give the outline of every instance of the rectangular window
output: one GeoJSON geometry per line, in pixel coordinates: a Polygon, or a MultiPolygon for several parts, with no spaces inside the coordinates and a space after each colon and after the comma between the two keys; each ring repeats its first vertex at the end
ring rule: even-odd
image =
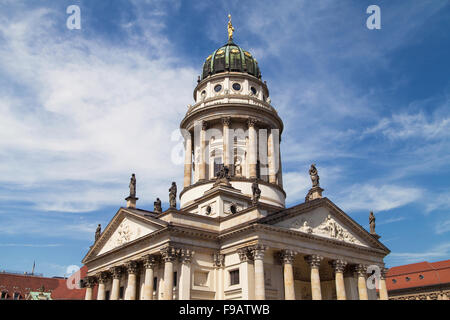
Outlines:
{"type": "Polygon", "coordinates": [[[124,286],[120,287],[119,292],[119,299],[124,299],[124,287],[122,287],[124,286]]]}
{"type": "Polygon", "coordinates": [[[173,276],[174,274],[173,284],[175,288],[177,285],[177,272],[174,272],[173,276]]]}
{"type": "Polygon", "coordinates": [[[153,290],[156,291],[157,289],[157,277],[154,277],[153,280],[153,290]]]}
{"type": "Polygon", "coordinates": [[[110,300],[110,291],[106,291],[105,294],[105,300],[110,300]]]}
{"type": "Polygon", "coordinates": [[[234,269],[236,270],[232,270],[229,272],[230,278],[230,285],[235,285],[239,284],[239,269],[234,269]]]}

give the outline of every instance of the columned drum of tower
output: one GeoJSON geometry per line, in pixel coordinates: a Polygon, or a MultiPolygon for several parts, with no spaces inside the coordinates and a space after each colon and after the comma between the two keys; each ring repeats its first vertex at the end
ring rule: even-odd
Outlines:
{"type": "MultiPolygon", "coordinates": [[[[190,106],[180,126],[185,137],[185,170],[184,188],[180,195],[181,208],[193,213],[202,213],[200,208],[194,204],[196,200],[212,188],[222,167],[227,167],[231,186],[252,198],[252,184],[256,181],[261,191],[259,201],[268,205],[283,208],[285,204],[285,193],[279,182],[281,178],[280,161],[280,141],[283,128],[283,123],[276,110],[271,104],[267,84],[261,80],[258,64],[252,54],[230,41],[207,58],[204,64],[202,77],[194,90],[195,105],[190,106]],[[194,161],[190,163],[193,155],[194,161]]],[[[227,208],[217,208],[216,213],[226,214],[227,208]]],[[[241,202],[241,210],[252,204],[241,202]]]]}

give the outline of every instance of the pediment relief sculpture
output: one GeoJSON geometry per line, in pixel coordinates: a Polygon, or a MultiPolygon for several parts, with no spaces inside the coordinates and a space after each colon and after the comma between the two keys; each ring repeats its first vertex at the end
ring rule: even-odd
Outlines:
{"type": "Polygon", "coordinates": [[[294,220],[291,226],[291,228],[305,233],[317,235],[335,239],[355,244],[364,245],[334,219],[331,215],[328,215],[320,224],[315,227],[312,227],[310,222],[303,218],[294,220]]]}

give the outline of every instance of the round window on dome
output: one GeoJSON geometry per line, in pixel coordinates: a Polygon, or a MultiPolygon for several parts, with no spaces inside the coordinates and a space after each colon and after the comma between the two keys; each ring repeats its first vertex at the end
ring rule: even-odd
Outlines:
{"type": "Polygon", "coordinates": [[[215,92],[220,92],[222,89],[222,85],[219,84],[214,87],[215,92]]]}
{"type": "Polygon", "coordinates": [[[232,88],[236,91],[240,91],[241,87],[242,86],[238,83],[233,83],[232,88]]]}
{"type": "Polygon", "coordinates": [[[256,96],[257,92],[256,88],[252,86],[251,88],[251,92],[252,92],[254,96],[255,94],[256,96]]]}

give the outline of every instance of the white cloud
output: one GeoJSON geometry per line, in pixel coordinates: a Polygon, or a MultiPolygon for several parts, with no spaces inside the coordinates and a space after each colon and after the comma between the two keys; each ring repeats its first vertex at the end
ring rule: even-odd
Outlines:
{"type": "Polygon", "coordinates": [[[362,133],[365,135],[377,133],[381,133],[388,138],[394,140],[402,140],[410,138],[421,138],[428,139],[445,138],[450,136],[450,117],[445,116],[429,120],[422,112],[415,114],[395,114],[390,118],[383,118],[373,127],[367,129],[362,133]]]}
{"type": "Polygon", "coordinates": [[[378,225],[382,225],[389,224],[405,220],[407,218],[403,217],[396,217],[388,219],[384,220],[380,220],[382,221],[375,223],[378,225]]]}
{"type": "Polygon", "coordinates": [[[435,227],[435,230],[436,234],[442,234],[450,231],[450,220],[446,220],[446,221],[439,222],[435,227]]]}
{"type": "Polygon", "coordinates": [[[142,41],[151,38],[152,42],[143,47],[106,44],[99,39],[85,39],[80,36],[67,38],[60,35],[51,18],[56,13],[48,9],[21,11],[21,17],[10,18],[0,25],[0,34],[3,38],[0,53],[3,58],[0,64],[0,73],[10,78],[11,87],[3,88],[0,100],[0,157],[0,182],[11,190],[3,192],[3,198],[35,202],[36,209],[78,212],[96,210],[100,205],[122,202],[127,190],[129,176],[133,171],[138,177],[138,189],[144,202],[152,203],[157,194],[163,199],[167,188],[160,187],[182,176],[182,167],[171,164],[170,155],[175,143],[170,140],[170,135],[184,115],[187,103],[191,102],[197,70],[184,67],[174,67],[178,58],[163,35],[157,33],[158,29],[149,28],[142,41]],[[148,49],[153,49],[151,57],[146,54],[148,49]],[[25,186],[30,192],[22,192],[25,186]]]}
{"type": "Polygon", "coordinates": [[[345,189],[341,194],[339,202],[345,210],[362,210],[385,211],[400,207],[417,201],[422,198],[423,190],[418,188],[410,187],[405,187],[397,185],[381,185],[379,186],[367,184],[355,184],[345,189]]]}
{"type": "Polygon", "coordinates": [[[395,252],[391,253],[388,257],[391,262],[395,265],[398,265],[414,263],[425,261],[437,261],[449,258],[450,252],[450,242],[447,243],[443,243],[435,246],[423,252],[395,252]]]}
{"type": "Polygon", "coordinates": [[[450,209],[450,192],[444,192],[440,194],[439,193],[435,194],[435,197],[426,204],[426,213],[429,213],[438,210],[446,210],[450,209]]]}

